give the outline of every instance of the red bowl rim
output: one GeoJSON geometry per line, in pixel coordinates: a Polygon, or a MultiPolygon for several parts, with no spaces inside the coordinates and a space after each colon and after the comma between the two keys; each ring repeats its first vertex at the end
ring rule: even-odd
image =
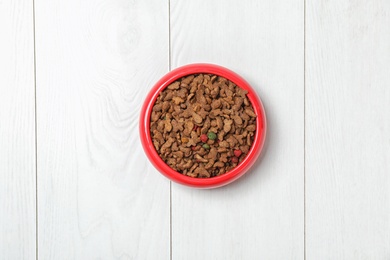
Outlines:
{"type": "Polygon", "coordinates": [[[266,135],[266,117],[263,105],[260,99],[252,88],[244,79],[234,72],[219,65],[203,63],[191,64],[176,68],[165,75],[155,84],[148,94],[143,104],[140,115],[140,121],[139,125],[140,137],[143,148],[148,158],[158,171],[171,180],[187,186],[199,188],[214,188],[226,185],[237,179],[247,172],[254,163],[260,154],[263,148],[266,135]],[[221,76],[233,82],[238,86],[248,91],[247,96],[251,103],[257,116],[256,124],[257,128],[250,150],[244,160],[234,168],[228,172],[222,175],[210,178],[195,178],[187,176],[177,172],[168,166],[159,156],[153,145],[150,133],[150,116],[154,104],[161,91],[165,89],[170,84],[176,80],[185,76],[200,73],[206,73],[221,76]]]}

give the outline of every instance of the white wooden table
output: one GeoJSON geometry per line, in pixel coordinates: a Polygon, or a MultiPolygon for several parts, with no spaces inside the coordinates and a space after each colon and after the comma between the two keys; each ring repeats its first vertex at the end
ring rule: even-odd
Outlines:
{"type": "Polygon", "coordinates": [[[172,259],[176,260],[277,259],[390,259],[390,0],[242,0],[202,0],[194,1],[162,0],[1,0],[0,8],[0,259],[172,259]],[[138,136],[138,118],[141,104],[151,86],[170,69],[193,62],[216,63],[234,70],[249,81],[263,100],[268,117],[269,133],[265,153],[251,171],[236,183],[214,190],[195,190],[171,183],[157,172],[145,158],[138,136]]]}

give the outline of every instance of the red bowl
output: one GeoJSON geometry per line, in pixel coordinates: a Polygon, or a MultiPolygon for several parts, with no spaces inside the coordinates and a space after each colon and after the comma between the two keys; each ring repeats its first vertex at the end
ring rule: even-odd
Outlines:
{"type": "Polygon", "coordinates": [[[172,181],[191,187],[202,188],[215,188],[223,186],[236,180],[247,172],[254,163],[260,154],[264,144],[266,133],[266,118],[264,109],[262,103],[257,95],[250,85],[241,77],[232,71],[221,66],[210,64],[191,64],[174,69],[165,75],[156,83],[147,96],[141,109],[139,129],[142,146],[148,158],[157,170],[172,181]],[[150,133],[150,118],[152,109],[155,102],[160,93],[169,85],[176,80],[185,76],[200,73],[214,74],[225,78],[233,82],[239,87],[248,91],[247,97],[250,101],[257,116],[256,124],[257,128],[252,145],[247,155],[241,163],[231,170],[222,175],[210,178],[195,178],[187,176],[177,172],[168,166],[159,156],[153,145],[150,133]]]}

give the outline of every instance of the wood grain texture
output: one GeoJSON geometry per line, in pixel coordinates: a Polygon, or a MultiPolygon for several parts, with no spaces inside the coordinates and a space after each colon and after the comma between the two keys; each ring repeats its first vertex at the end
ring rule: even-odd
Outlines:
{"type": "Polygon", "coordinates": [[[268,145],[262,159],[258,161],[251,171],[237,182],[223,188],[212,190],[198,190],[190,189],[174,184],[172,186],[172,260],[187,259],[303,259],[304,247],[304,206],[303,201],[304,177],[304,111],[303,64],[304,58],[303,1],[186,1],[171,0],[172,68],[189,63],[200,62],[216,63],[229,68],[242,75],[255,89],[263,100],[268,118],[268,145]]]}
{"type": "Polygon", "coordinates": [[[35,259],[36,237],[36,213],[35,196],[36,192],[35,163],[35,110],[34,87],[34,59],[33,8],[32,1],[0,1],[0,31],[1,35],[0,48],[0,259],[35,259]]]}
{"type": "Polygon", "coordinates": [[[155,0],[84,1],[36,0],[37,87],[38,117],[38,233],[39,259],[169,259],[169,182],[158,174],[146,159],[138,137],[138,117],[142,102],[152,84],[168,70],[168,2],[155,0]]]}
{"type": "Polygon", "coordinates": [[[390,259],[390,106],[390,2],[385,0],[371,1],[351,1],[323,0],[307,2],[307,12],[306,49],[307,53],[306,120],[307,143],[306,147],[307,201],[307,259],[390,259]]]}

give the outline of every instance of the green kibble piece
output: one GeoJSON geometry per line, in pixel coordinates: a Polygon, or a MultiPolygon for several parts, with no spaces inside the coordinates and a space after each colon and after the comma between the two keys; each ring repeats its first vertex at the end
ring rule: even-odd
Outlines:
{"type": "Polygon", "coordinates": [[[202,148],[203,147],[205,149],[210,149],[210,146],[207,144],[203,144],[202,148]]]}
{"type": "Polygon", "coordinates": [[[211,140],[215,140],[217,137],[216,133],[212,132],[209,132],[207,135],[207,137],[211,140]]]}

